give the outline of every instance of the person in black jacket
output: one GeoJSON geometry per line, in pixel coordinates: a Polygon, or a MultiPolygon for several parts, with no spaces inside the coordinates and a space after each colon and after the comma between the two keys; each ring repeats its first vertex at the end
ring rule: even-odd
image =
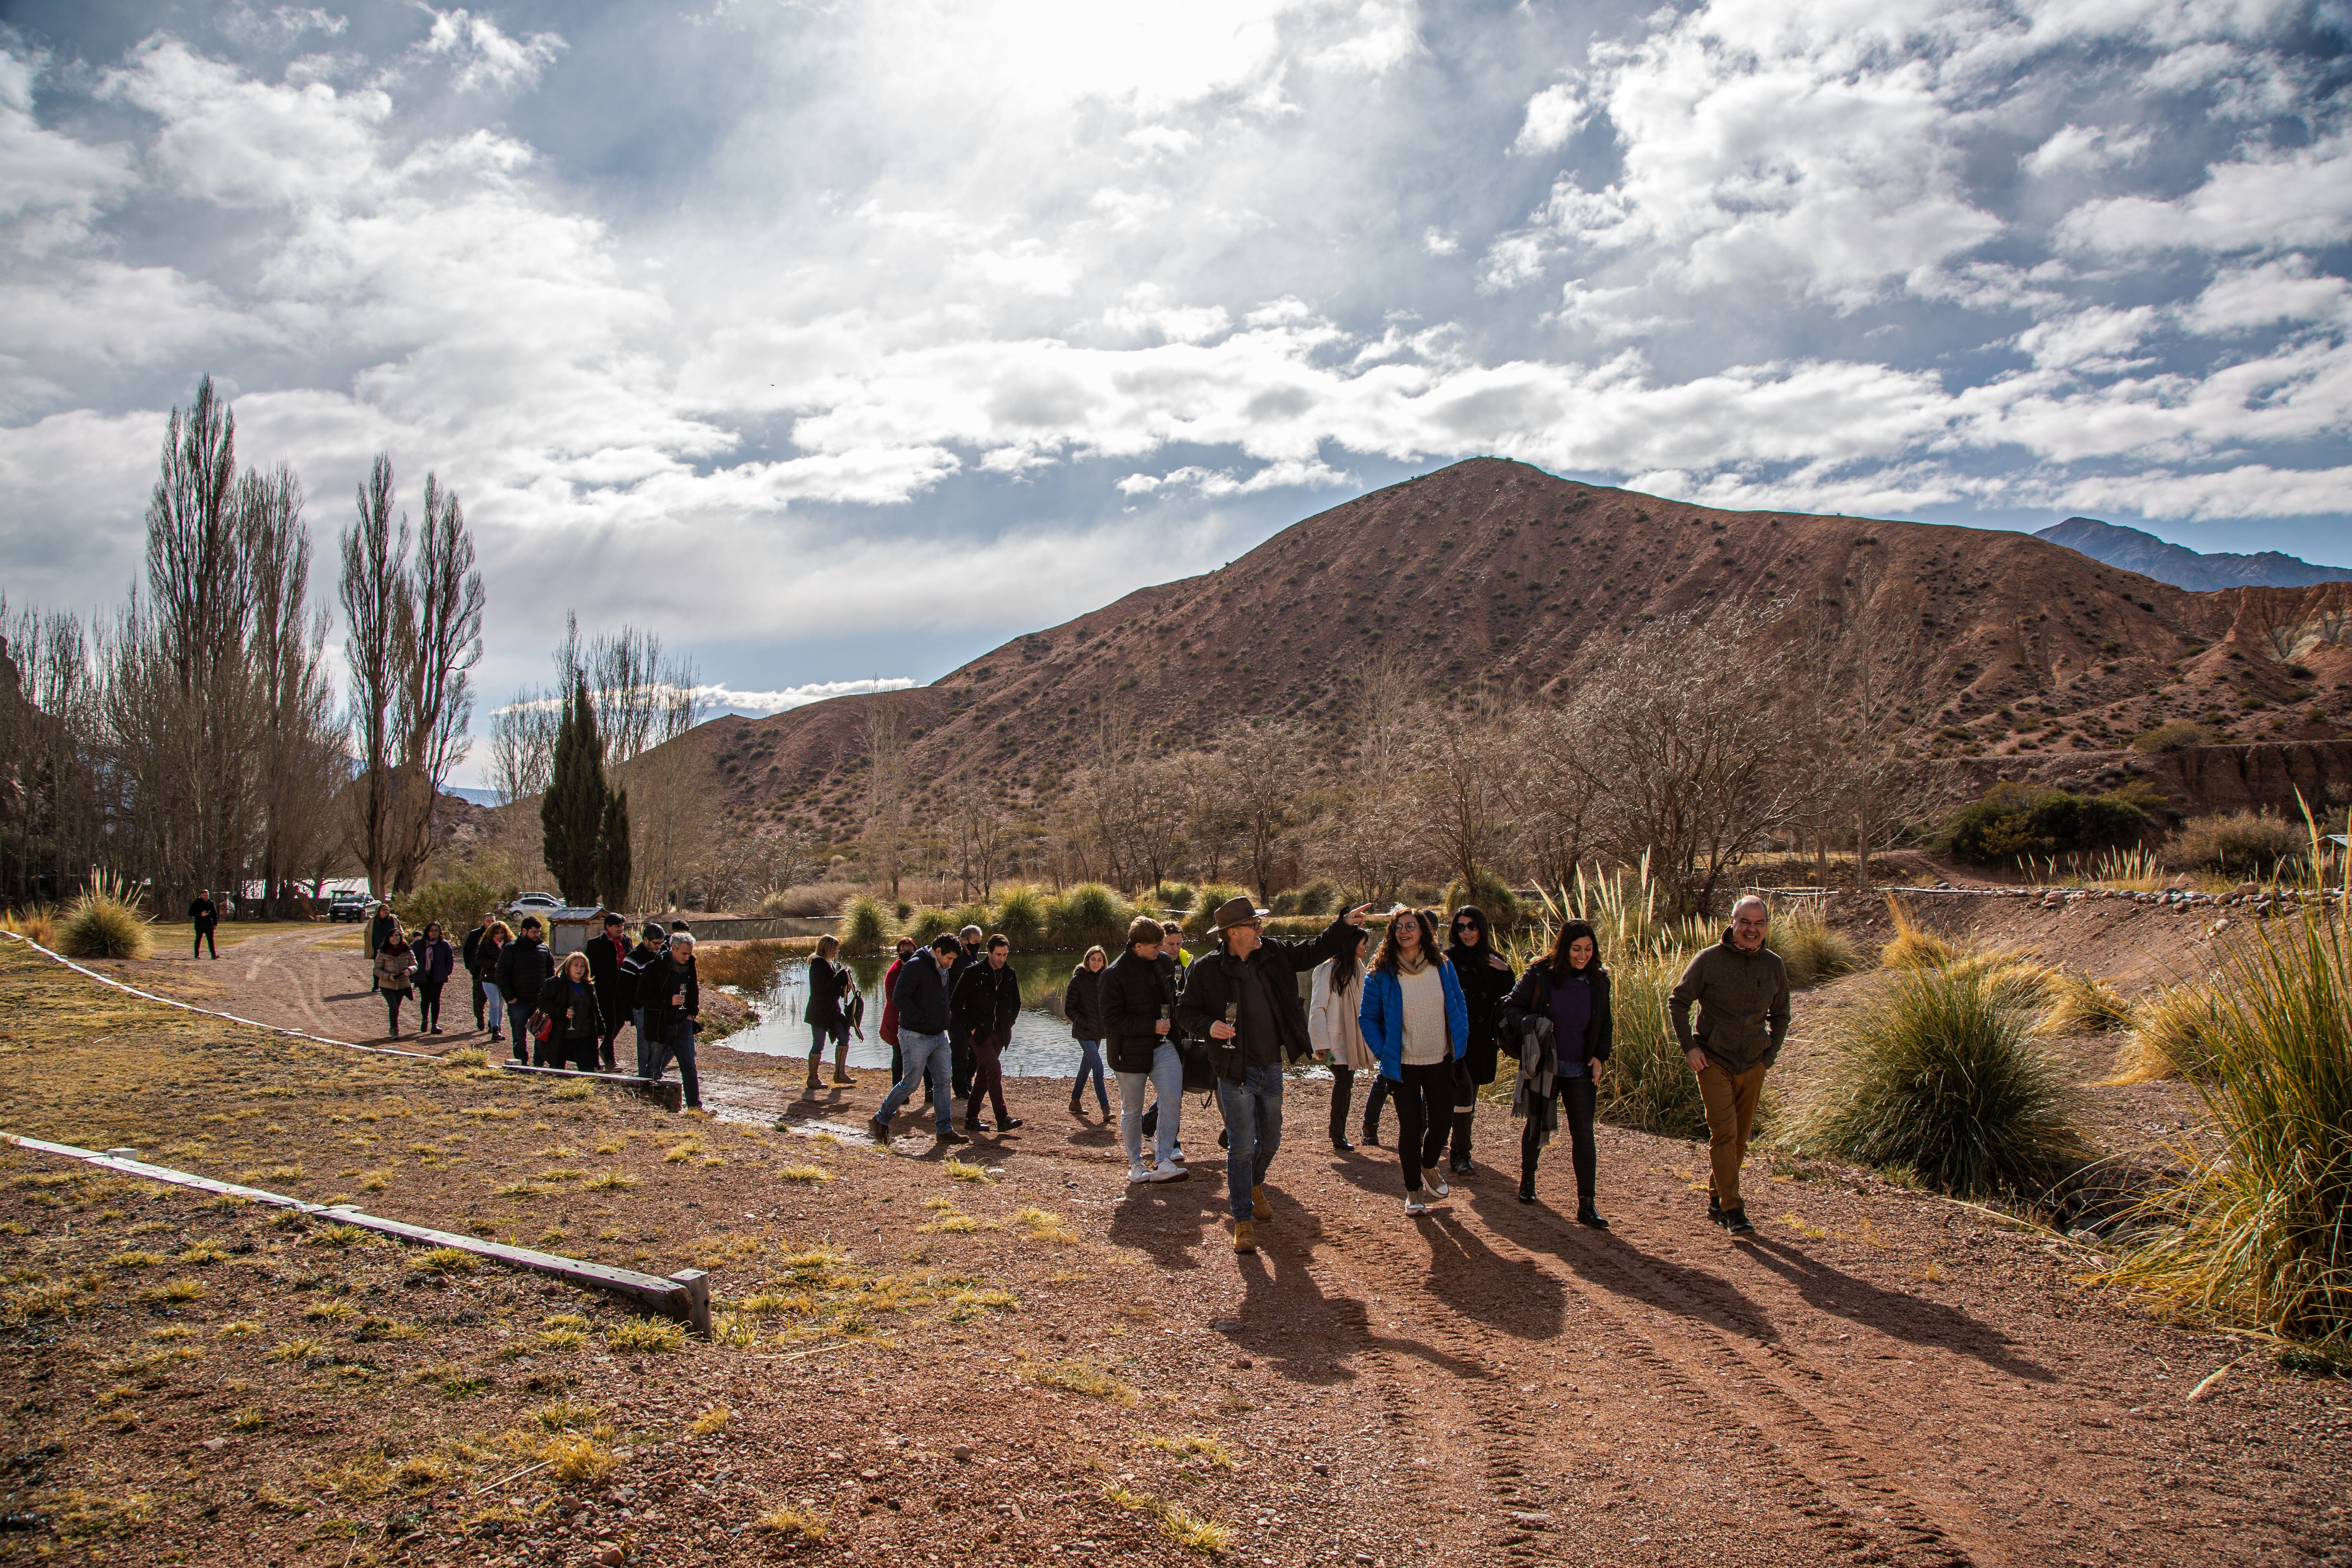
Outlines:
{"type": "Polygon", "coordinates": [[[877,1142],[887,1146],[890,1141],[890,1124],[898,1110],[928,1078],[930,1083],[937,1141],[943,1144],[970,1142],[952,1126],[950,1088],[952,1051],[949,1037],[953,1017],[947,980],[961,946],[956,938],[944,933],[901,963],[893,997],[905,1074],[891,1089],[868,1126],[877,1142]]]}
{"type": "Polygon", "coordinates": [[[614,1071],[616,1035],[631,1011],[632,985],[621,968],[630,950],[624,921],[618,914],[607,913],[603,918],[601,934],[588,940],[583,949],[595,991],[602,1025],[598,1040],[598,1054],[603,1072],[614,1071]]]}
{"type": "Polygon", "coordinates": [[[1105,1036],[1102,1021],[1103,979],[1108,962],[1107,952],[1098,945],[1090,947],[1074,969],[1063,996],[1064,1012],[1082,1052],[1082,1059],[1070,1093],[1069,1110],[1072,1117],[1082,1115],[1082,1093],[1090,1079],[1096,1089],[1106,1121],[1110,1110],[1100,1044],[1105,1036]]]}
{"type": "Polygon", "coordinates": [[[1181,1122],[1183,1068],[1173,1033],[1174,978],[1163,950],[1163,932],[1160,924],[1146,914],[1131,921],[1123,954],[1104,972],[1099,1016],[1111,1069],[1120,1080],[1121,1135],[1129,1163],[1129,1183],[1181,1181],[1190,1174],[1175,1157],[1181,1122]],[[1146,1132],[1142,1101],[1147,1084],[1157,1091],[1154,1110],[1163,1112],[1154,1123],[1155,1160],[1149,1167],[1142,1162],[1141,1141],[1146,1132]]]}
{"type": "Polygon", "coordinates": [[[207,946],[211,949],[211,957],[217,962],[218,956],[215,933],[219,919],[218,908],[210,897],[208,890],[199,890],[190,905],[188,911],[194,931],[192,960],[203,956],[207,946]]]}
{"type": "Polygon", "coordinates": [[[485,1030],[488,1000],[482,955],[484,939],[488,935],[488,922],[487,917],[465,933],[459,952],[460,961],[469,977],[475,1031],[479,1032],[485,1030]]]}
{"type": "Polygon", "coordinates": [[[1265,914],[1244,897],[1229,900],[1216,910],[1211,931],[1223,945],[1195,960],[1187,971],[1175,1017],[1187,1036],[1208,1038],[1218,1075],[1218,1094],[1228,1136],[1227,1173],[1234,1249],[1238,1253],[1255,1252],[1254,1222],[1273,1217],[1264,1182],[1280,1143],[1284,1062],[1305,1060],[1313,1048],[1297,977],[1355,945],[1348,927],[1362,927],[1369,906],[1344,913],[1314,941],[1265,939],[1265,914]]]}
{"type": "Polygon", "coordinates": [[[647,921],[641,929],[639,941],[621,961],[623,993],[633,1025],[635,1069],[641,1077],[650,1056],[644,1009],[639,998],[642,974],[647,965],[664,957],[668,934],[659,921],[647,921]]]}
{"type": "Polygon", "coordinates": [[[590,963],[584,952],[567,954],[556,973],[541,988],[539,1010],[551,1025],[548,1040],[540,1043],[538,1065],[591,1072],[598,1070],[600,1044],[604,1035],[603,1019],[590,963]]]}
{"type": "Polygon", "coordinates": [[[1470,1023],[1470,1041],[1456,1075],[1450,1163],[1452,1173],[1465,1175],[1475,1173],[1471,1153],[1473,1124],[1478,1089],[1492,1083],[1496,1076],[1501,1005],[1512,991],[1516,977],[1507,960],[1495,951],[1487,918],[1477,907],[1465,904],[1455,911],[1446,954],[1464,993],[1470,1023]]]}
{"type": "Polygon", "coordinates": [[[974,1065],[963,1126],[968,1132],[983,1129],[979,1111],[983,1096],[992,1101],[998,1133],[1022,1125],[1022,1119],[1011,1116],[1003,1095],[1001,1058],[1021,1009],[1019,977],[1009,964],[1009,940],[1000,933],[988,939],[982,963],[964,970],[953,982],[952,1007],[956,1026],[971,1043],[974,1065]]]}
{"type": "Polygon", "coordinates": [[[418,992],[419,1032],[437,1035],[443,1032],[439,1023],[443,988],[453,973],[455,956],[438,921],[428,921],[421,936],[414,945],[415,982],[418,992]]]}
{"type": "Polygon", "coordinates": [[[671,931],[664,955],[641,971],[636,1001],[643,1010],[651,1048],[640,1052],[639,1077],[658,1082],[671,1058],[678,1063],[687,1108],[700,1109],[695,1036],[699,1008],[698,982],[693,962],[695,940],[691,932],[681,928],[671,931]]]}
{"type": "Polygon", "coordinates": [[[820,1074],[824,1047],[829,1039],[835,1047],[834,1083],[846,1087],[856,1081],[846,1070],[851,1002],[857,994],[856,982],[848,966],[838,959],[839,941],[828,934],[819,939],[817,950],[808,962],[808,998],[803,1017],[812,1029],[804,1096],[814,1097],[821,1088],[820,1074]]]}
{"type": "MultiPolygon", "coordinates": [[[[1597,1155],[1593,1131],[1596,1093],[1593,1071],[1613,1050],[1613,1025],[1609,975],[1600,961],[1593,927],[1580,919],[1563,921],[1549,955],[1530,964],[1499,1011],[1506,1040],[1516,1046],[1532,1019],[1551,1019],[1557,1068],[1552,1088],[1566,1115],[1571,1140],[1573,1167],[1579,1193],[1578,1221],[1591,1227],[1609,1228],[1595,1205],[1597,1155]]],[[[1535,1173],[1545,1134],[1540,1106],[1528,1105],[1522,1140],[1519,1202],[1535,1203],[1535,1173]]]]}
{"type": "MultiPolygon", "coordinates": [[[[968,1111],[975,1067],[972,1042],[967,1031],[959,1024],[951,1022],[950,1031],[952,1052],[954,1095],[967,1100],[968,1111]]],[[[946,978],[950,999],[965,973],[986,962],[982,928],[967,925],[959,934],[960,946],[953,964],[946,978]]]]}
{"type": "Polygon", "coordinates": [[[536,916],[525,916],[516,938],[500,951],[494,977],[503,996],[511,1030],[513,1060],[528,1063],[531,1058],[527,1045],[530,1017],[537,1005],[541,988],[554,972],[553,961],[541,942],[542,924],[536,916]]]}

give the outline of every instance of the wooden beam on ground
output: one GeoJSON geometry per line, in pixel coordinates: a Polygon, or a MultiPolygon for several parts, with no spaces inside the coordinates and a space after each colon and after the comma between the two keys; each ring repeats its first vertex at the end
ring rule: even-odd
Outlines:
{"type": "Polygon", "coordinates": [[[531,1066],[509,1059],[499,1064],[502,1070],[596,1083],[629,1089],[655,1101],[672,1112],[681,1111],[683,1106],[683,1089],[680,1083],[665,1079],[656,1080],[631,1074],[611,1074],[531,1066]]]}
{"type": "Polygon", "coordinates": [[[326,1205],[144,1163],[123,1153],[97,1152],[14,1134],[0,1134],[6,1142],[33,1152],[70,1158],[133,1176],[300,1212],[426,1247],[448,1247],[508,1267],[557,1278],[572,1285],[627,1298],[658,1313],[682,1321],[699,1337],[709,1338],[711,1327],[708,1280],[704,1271],[689,1269],[665,1278],[510,1246],[369,1215],[351,1205],[326,1205]]]}

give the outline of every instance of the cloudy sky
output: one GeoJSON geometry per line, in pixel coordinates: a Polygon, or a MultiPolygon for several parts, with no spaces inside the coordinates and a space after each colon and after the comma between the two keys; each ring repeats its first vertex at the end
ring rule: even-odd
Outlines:
{"type": "Polygon", "coordinates": [[[2352,168],[2348,0],[1727,0],[1675,5],[835,0],[281,6],[10,0],[0,26],[0,582],[12,605],[110,606],[132,579],[164,416],[209,371],[233,396],[246,459],[295,464],[326,556],[370,455],[391,453],[413,510],[428,468],[460,492],[492,589],[486,693],[542,679],[564,615],[654,628],[749,708],[879,679],[927,680],[1005,637],[1227,560],[1289,521],[1405,475],[1481,452],[1688,500],[2033,528],[2084,511],[2208,549],[2270,548],[2352,563],[2352,168]]]}

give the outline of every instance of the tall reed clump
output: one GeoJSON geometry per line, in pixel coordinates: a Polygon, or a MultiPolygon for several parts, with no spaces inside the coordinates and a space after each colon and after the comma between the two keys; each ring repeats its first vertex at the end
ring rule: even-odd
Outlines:
{"type": "Polygon", "coordinates": [[[2208,986],[2183,984],[2167,987],[2133,1011],[2133,1033],[2118,1057],[2111,1084],[2125,1085],[2209,1076],[2212,1068],[2219,1022],[2218,999],[2208,986]]]}
{"type": "Polygon", "coordinates": [[[1792,1142],[1805,1152],[1860,1163],[1908,1170],[1925,1184],[1958,1194],[2036,1191],[2088,1154],[2073,1118],[2074,1093],[2061,1066],[2036,1039],[2032,1013],[1996,966],[1927,964],[1897,968],[1880,977],[1877,994],[1851,1008],[1832,1032],[1830,1066],[1823,1085],[1798,1119],[1792,1142]]]}
{"type": "Polygon", "coordinates": [[[1076,951],[1098,943],[1116,953],[1137,909],[1111,889],[1099,883],[1083,883],[1070,888],[1049,900],[1045,910],[1045,932],[1051,946],[1058,950],[1076,951]]]}
{"type": "Polygon", "coordinates": [[[1672,1027],[1670,994],[1694,953],[1689,948],[1660,946],[1610,952],[1604,956],[1610,971],[1614,1046],[1612,1055],[1596,1075],[1596,1113],[1611,1122],[1669,1137],[1697,1140],[1706,1135],[1706,1115],[1696,1076],[1690,1070],[1672,1027]]]}
{"type": "Polygon", "coordinates": [[[74,901],[56,928],[56,951],[68,957],[88,959],[142,959],[152,952],[150,925],[130,903],[128,881],[107,872],[95,875],[88,889],[74,901]]]}
{"type": "Polygon", "coordinates": [[[2139,1215],[2156,1233],[2111,1270],[2111,1280],[2146,1289],[2186,1314],[2241,1323],[2270,1334],[2320,1342],[2339,1352],[2352,1352],[2352,942],[2343,911],[2315,912],[2303,920],[2265,925],[2222,958],[2212,1016],[2210,1078],[2195,1080],[2212,1122],[2212,1136],[2181,1151],[2189,1173],[2179,1188],[2149,1199],[2139,1215]]]}
{"type": "Polygon", "coordinates": [[[1855,951],[1844,936],[1828,926],[1815,900],[1807,899],[1772,919],[1768,945],[1782,958],[1791,987],[1803,988],[1849,973],[1859,966],[1855,951]]]}
{"type": "Polygon", "coordinates": [[[1046,900],[1034,889],[1023,884],[1003,889],[997,901],[992,922],[988,922],[990,931],[1003,933],[1015,947],[1032,946],[1046,928],[1047,910],[1046,900]]]}
{"type": "Polygon", "coordinates": [[[1197,889],[1195,905],[1181,920],[1182,931],[1189,936],[1205,935],[1218,908],[1233,899],[1248,895],[1248,889],[1231,885],[1208,884],[1197,889]]]}
{"type": "Polygon", "coordinates": [[[869,894],[858,894],[845,905],[836,935],[845,952],[857,956],[880,952],[894,941],[892,911],[869,894]]]}
{"type": "Polygon", "coordinates": [[[2132,1006],[2111,984],[2086,975],[2069,973],[2059,976],[2053,988],[2053,996],[2041,1022],[2043,1033],[2059,1037],[2110,1032],[2126,1027],[2132,1020],[2132,1006]]]}
{"type": "Polygon", "coordinates": [[[1907,908],[1891,894],[1886,901],[1895,935],[1881,949],[1881,964],[1890,969],[1948,963],[1961,954],[1961,947],[1918,926],[1907,908]]]}
{"type": "Polygon", "coordinates": [[[40,946],[54,949],[57,931],[57,912],[49,907],[36,905],[9,910],[0,920],[0,929],[26,937],[40,946]]]}

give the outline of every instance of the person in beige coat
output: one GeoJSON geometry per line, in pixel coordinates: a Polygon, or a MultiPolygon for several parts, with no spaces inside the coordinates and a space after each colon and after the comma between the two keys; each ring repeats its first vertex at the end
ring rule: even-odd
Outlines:
{"type": "Polygon", "coordinates": [[[1345,1137],[1356,1070],[1377,1070],[1377,1062],[1362,1036],[1358,1019],[1361,977],[1362,931],[1358,930],[1353,949],[1314,968],[1310,980],[1309,1039],[1318,1058],[1328,1063],[1333,1076],[1328,1129],[1335,1152],[1350,1152],[1356,1146],[1345,1137]]]}

